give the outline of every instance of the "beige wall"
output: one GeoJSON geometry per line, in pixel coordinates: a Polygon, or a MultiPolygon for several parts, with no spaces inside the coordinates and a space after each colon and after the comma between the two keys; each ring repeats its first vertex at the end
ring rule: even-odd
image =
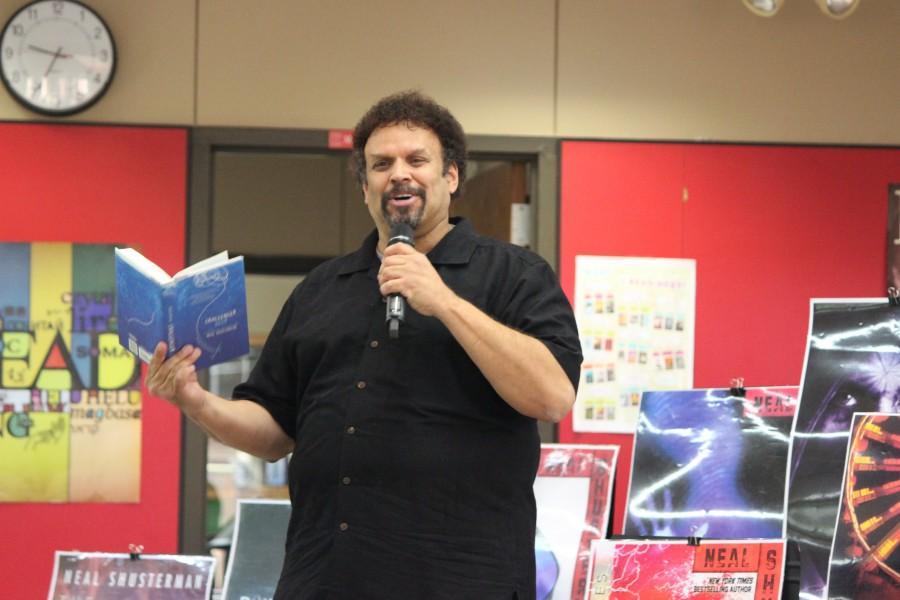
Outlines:
{"type": "MultiPolygon", "coordinates": [[[[826,18],[812,0],[790,0],[774,19],[757,18],[736,0],[467,0],[449,4],[423,0],[336,1],[292,0],[88,0],[110,24],[121,57],[110,93],[93,108],[67,121],[145,124],[349,128],[373,99],[400,88],[421,88],[452,108],[470,133],[613,138],[900,144],[900,0],[861,0],[860,9],[843,22],[826,18]]],[[[0,92],[0,120],[38,120],[0,92]]],[[[0,0],[0,18],[4,21],[26,0],[0,0]]]]}

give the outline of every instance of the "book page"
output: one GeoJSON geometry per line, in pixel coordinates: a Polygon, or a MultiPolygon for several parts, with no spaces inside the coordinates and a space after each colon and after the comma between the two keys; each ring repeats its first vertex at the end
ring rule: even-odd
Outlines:
{"type": "Polygon", "coordinates": [[[179,271],[171,278],[174,280],[184,278],[225,263],[228,262],[228,251],[222,251],[222,252],[202,260],[179,271]]]}
{"type": "Polygon", "coordinates": [[[164,285],[172,279],[164,270],[154,263],[132,248],[116,248],[115,253],[138,271],[146,276],[162,285],[164,285]]]}

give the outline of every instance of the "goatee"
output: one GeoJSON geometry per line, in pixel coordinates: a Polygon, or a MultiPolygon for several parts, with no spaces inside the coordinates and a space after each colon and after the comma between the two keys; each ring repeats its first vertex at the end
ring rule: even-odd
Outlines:
{"type": "Polygon", "coordinates": [[[416,229],[422,219],[427,199],[425,190],[413,185],[405,184],[407,185],[398,185],[383,193],[381,199],[382,212],[386,222],[390,225],[401,223],[408,224],[412,229],[416,229]],[[393,197],[403,195],[418,196],[422,201],[418,205],[394,207],[393,211],[390,210],[390,202],[393,197]]]}

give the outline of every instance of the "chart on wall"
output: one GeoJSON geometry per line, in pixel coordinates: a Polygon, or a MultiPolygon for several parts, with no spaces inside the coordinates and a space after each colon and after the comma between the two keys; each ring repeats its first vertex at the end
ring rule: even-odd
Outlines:
{"type": "Polygon", "coordinates": [[[728,389],[705,389],[643,393],[635,439],[624,534],[633,537],[674,536],[713,538],[780,538],[783,532],[786,477],[790,435],[797,403],[798,387],[749,387],[736,396],[728,389]]]}
{"type": "Polygon", "coordinates": [[[897,495],[900,490],[900,415],[881,413],[857,413],[854,418],[845,466],[840,505],[831,554],[827,597],[833,600],[887,600],[900,597],[900,505],[897,501],[897,495]]]}
{"type": "Polygon", "coordinates": [[[789,458],[790,468],[787,502],[786,537],[797,540],[800,553],[802,598],[824,598],[832,541],[838,516],[843,472],[853,416],[857,412],[898,412],[900,408],[900,330],[898,326],[899,309],[880,299],[812,300],[806,360],[789,458]]]}
{"type": "Polygon", "coordinates": [[[612,486],[619,446],[551,444],[542,444],[538,471],[534,486],[537,509],[535,550],[536,556],[536,600],[567,600],[584,597],[587,582],[591,541],[606,537],[609,519],[612,486]]]}
{"type": "Polygon", "coordinates": [[[696,261],[687,259],[575,256],[575,311],[584,357],[573,417],[573,431],[631,433],[635,430],[641,394],[644,390],[689,389],[693,383],[693,371],[696,261]]]}
{"type": "Polygon", "coordinates": [[[119,345],[114,316],[114,286],[113,245],[36,242],[32,243],[0,243],[0,373],[0,460],[5,468],[0,476],[0,502],[139,502],[140,493],[141,409],[140,369],[135,359],[119,345]]]}

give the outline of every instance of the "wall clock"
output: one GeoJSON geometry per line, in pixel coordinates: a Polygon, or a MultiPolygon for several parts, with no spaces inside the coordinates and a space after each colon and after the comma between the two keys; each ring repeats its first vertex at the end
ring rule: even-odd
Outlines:
{"type": "Polygon", "coordinates": [[[52,116],[70,115],[84,110],[99,100],[107,91],[115,73],[116,59],[115,44],[109,29],[100,16],[88,6],[75,0],[38,0],[25,5],[12,15],[0,32],[0,77],[13,98],[29,109],[41,114],[52,116]]]}

